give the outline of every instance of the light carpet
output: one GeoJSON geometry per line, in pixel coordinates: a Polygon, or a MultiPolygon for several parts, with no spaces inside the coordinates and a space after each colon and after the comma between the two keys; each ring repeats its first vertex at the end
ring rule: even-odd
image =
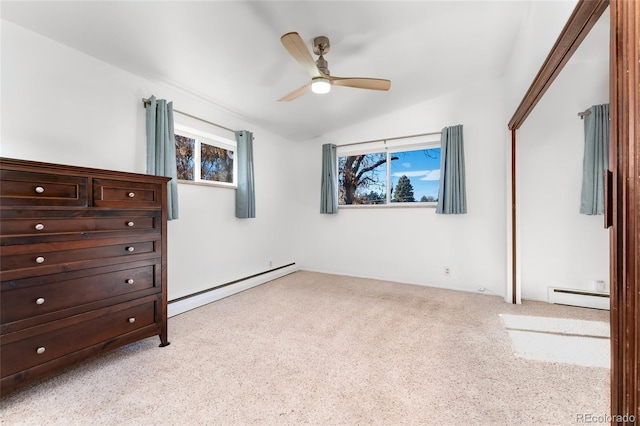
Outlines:
{"type": "Polygon", "coordinates": [[[514,352],[517,356],[528,359],[559,362],[570,364],[595,367],[610,368],[610,327],[608,322],[600,321],[591,321],[563,318],[543,318],[531,316],[504,314],[500,315],[509,335],[514,352]]]}
{"type": "Polygon", "coordinates": [[[531,302],[516,306],[507,304],[500,297],[308,272],[298,272],[169,319],[170,347],[158,348],[158,338],[145,339],[86,362],[55,377],[11,395],[0,402],[0,422],[4,425],[357,425],[565,425],[577,423],[580,414],[605,415],[609,409],[609,369],[530,360],[514,356],[507,331],[501,323],[500,314],[607,321],[608,312],[531,302]]]}

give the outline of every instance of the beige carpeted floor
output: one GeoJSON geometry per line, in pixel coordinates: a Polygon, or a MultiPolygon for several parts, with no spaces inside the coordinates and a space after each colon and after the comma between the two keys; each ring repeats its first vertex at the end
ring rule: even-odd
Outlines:
{"type": "Polygon", "coordinates": [[[519,306],[508,305],[499,297],[307,272],[296,273],[175,317],[169,319],[170,346],[160,349],[156,338],[147,339],[112,352],[0,401],[0,422],[4,425],[32,424],[51,425],[347,425],[567,425],[577,423],[579,414],[606,415],[609,408],[609,369],[521,359],[514,355],[500,313],[607,321],[609,312],[529,302],[519,306]]]}

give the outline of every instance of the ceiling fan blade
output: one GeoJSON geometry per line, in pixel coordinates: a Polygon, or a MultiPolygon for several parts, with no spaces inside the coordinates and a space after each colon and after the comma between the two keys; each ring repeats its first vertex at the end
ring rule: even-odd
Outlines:
{"type": "Polygon", "coordinates": [[[312,78],[322,76],[310,52],[303,40],[297,32],[290,32],[281,36],[281,42],[294,59],[304,67],[308,71],[312,78]]]}
{"type": "Polygon", "coordinates": [[[341,86],[373,90],[388,91],[391,85],[391,81],[386,79],[366,78],[350,78],[336,77],[328,76],[334,86],[341,86]]]}
{"type": "Polygon", "coordinates": [[[294,100],[306,93],[310,90],[311,84],[312,83],[307,83],[307,84],[293,91],[279,99],[278,98],[278,102],[286,102],[294,100]]]}

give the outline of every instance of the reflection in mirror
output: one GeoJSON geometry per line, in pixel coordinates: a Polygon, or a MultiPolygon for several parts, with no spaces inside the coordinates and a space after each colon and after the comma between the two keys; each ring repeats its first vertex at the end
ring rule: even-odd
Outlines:
{"type": "Polygon", "coordinates": [[[557,287],[586,292],[608,291],[609,273],[609,256],[608,233],[604,228],[602,216],[580,215],[584,144],[583,120],[577,115],[594,105],[609,103],[609,12],[607,8],[518,131],[517,142],[517,205],[519,228],[521,290],[523,299],[548,300],[549,287],[557,287]]]}

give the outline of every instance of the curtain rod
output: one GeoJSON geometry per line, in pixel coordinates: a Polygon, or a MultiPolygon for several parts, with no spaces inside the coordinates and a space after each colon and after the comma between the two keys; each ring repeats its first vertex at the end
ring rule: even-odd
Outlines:
{"type": "MultiPolygon", "coordinates": [[[[176,109],[173,109],[174,112],[181,114],[200,121],[217,127],[226,130],[230,132],[235,133],[236,131],[218,124],[211,122],[176,109]]],[[[142,101],[145,108],[146,108],[148,104],[149,106],[151,102],[149,99],[143,98],[142,97],[142,101]]]]}
{"type": "Polygon", "coordinates": [[[582,119],[585,117],[583,116],[590,115],[591,113],[591,111],[589,109],[582,112],[579,112],[577,115],[582,119]]]}
{"type": "Polygon", "coordinates": [[[345,144],[336,146],[340,147],[357,145],[375,142],[384,141],[384,142],[394,140],[405,139],[422,136],[426,136],[440,134],[443,132],[439,131],[437,132],[433,132],[417,134],[403,136],[388,138],[379,139],[359,142],[345,144]]]}

